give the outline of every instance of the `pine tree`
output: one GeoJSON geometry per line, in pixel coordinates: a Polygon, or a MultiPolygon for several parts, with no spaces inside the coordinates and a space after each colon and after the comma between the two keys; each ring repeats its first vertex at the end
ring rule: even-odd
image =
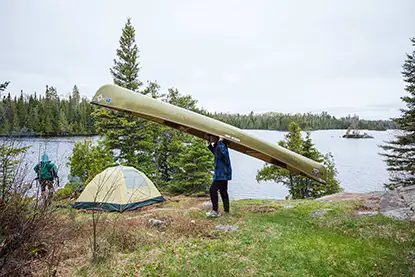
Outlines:
{"type": "Polygon", "coordinates": [[[34,134],[38,133],[36,131],[38,127],[39,122],[38,113],[37,107],[30,108],[29,106],[29,110],[28,114],[30,114],[30,119],[28,119],[27,124],[27,126],[29,133],[34,134]]]}
{"type": "Polygon", "coordinates": [[[174,174],[169,188],[171,192],[176,193],[194,194],[207,192],[211,181],[213,166],[212,156],[204,141],[200,139],[192,137],[191,139],[181,152],[178,157],[177,163],[174,165],[177,169],[174,174]]]}
{"type": "Polygon", "coordinates": [[[21,133],[19,117],[18,117],[17,113],[14,113],[13,120],[13,128],[12,126],[13,131],[13,135],[20,135],[21,133]]]}
{"type": "Polygon", "coordinates": [[[316,149],[313,142],[311,138],[311,134],[308,130],[306,133],[306,138],[303,140],[302,145],[302,151],[301,153],[306,157],[318,162],[323,162],[323,157],[321,153],[316,149]]]}
{"type": "MultiPolygon", "coordinates": [[[[152,178],[155,174],[155,168],[153,159],[154,137],[150,122],[136,117],[118,112],[110,111],[103,108],[98,108],[94,113],[96,120],[96,129],[98,133],[104,135],[105,143],[111,150],[118,150],[117,161],[121,163],[133,166],[139,169],[152,178]]],[[[135,31],[130,18],[128,18],[121,35],[119,42],[119,48],[116,53],[117,57],[114,61],[114,66],[110,69],[114,83],[120,86],[140,93],[139,89],[142,84],[138,77],[139,68],[138,57],[138,48],[135,42],[135,31]]]]}
{"type": "Polygon", "coordinates": [[[301,129],[296,122],[291,122],[288,128],[289,132],[285,136],[285,140],[277,142],[279,145],[313,160],[322,163],[326,166],[328,173],[327,184],[321,184],[313,180],[291,172],[287,170],[277,166],[269,164],[265,164],[263,168],[257,172],[256,181],[273,181],[282,183],[288,187],[290,195],[293,199],[315,198],[341,191],[340,185],[336,177],[337,173],[332,155],[330,153],[324,156],[316,149],[312,140],[309,132],[306,133],[306,137],[304,140],[301,135],[301,129]]]}
{"type": "Polygon", "coordinates": [[[57,91],[55,87],[46,85],[46,87],[45,96],[47,100],[56,100],[58,99],[58,95],[57,91]]]}
{"type": "Polygon", "coordinates": [[[26,128],[27,122],[26,107],[24,98],[23,93],[23,91],[21,91],[19,98],[18,98],[16,103],[15,101],[15,112],[14,116],[18,116],[17,117],[16,123],[18,124],[18,128],[21,134],[22,132],[22,134],[28,129],[26,128]]]}
{"type": "MultiPolygon", "coordinates": [[[[158,172],[158,183],[164,187],[179,191],[178,186],[180,185],[177,178],[177,174],[182,172],[185,165],[181,163],[184,162],[186,158],[181,158],[185,152],[192,148],[187,147],[188,143],[193,141],[191,136],[183,132],[164,126],[159,129],[158,142],[155,148],[158,172]]],[[[164,101],[170,104],[186,109],[195,111],[197,102],[189,95],[183,95],[176,89],[170,88],[165,96],[164,101]]],[[[186,171],[190,175],[186,178],[197,178],[196,175],[201,173],[198,171],[186,171]]],[[[203,151],[208,151],[204,146],[203,151]]],[[[185,186],[183,192],[187,190],[185,186]]],[[[211,162],[213,165],[213,158],[211,162]]]]}
{"type": "MultiPolygon", "coordinates": [[[[3,100],[0,103],[0,132],[4,134],[6,131],[5,132],[6,116],[6,112],[5,97],[4,99],[0,99],[1,100],[3,100]]],[[[0,97],[2,96],[2,92],[6,89],[9,83],[10,82],[6,82],[2,84],[0,84],[0,97]]]]}
{"type": "Polygon", "coordinates": [[[122,34],[119,41],[120,48],[117,51],[117,58],[119,59],[114,59],[114,66],[110,70],[114,80],[114,83],[119,86],[135,91],[139,91],[138,90],[143,83],[138,80],[139,64],[138,60],[139,56],[138,53],[139,53],[137,45],[135,42],[135,30],[131,23],[131,18],[128,18],[126,23],[122,31],[122,34]]]}
{"type": "MultiPolygon", "coordinates": [[[[405,90],[410,94],[401,98],[406,105],[406,109],[401,110],[402,113],[400,117],[392,119],[395,123],[399,125],[401,132],[394,140],[390,141],[385,145],[381,147],[388,152],[382,154],[386,159],[387,166],[390,173],[390,183],[385,186],[391,189],[401,186],[406,186],[415,185],[415,50],[414,48],[412,54],[406,54],[406,59],[403,65],[402,76],[403,74],[403,79],[406,84],[405,90]]],[[[415,48],[415,37],[411,39],[412,45],[415,48]]]]}
{"type": "Polygon", "coordinates": [[[5,141],[0,144],[0,196],[3,201],[7,199],[8,196],[11,191],[13,183],[17,177],[18,171],[18,165],[22,156],[30,147],[21,147],[17,145],[14,141],[5,141]]]}
{"type": "Polygon", "coordinates": [[[59,123],[59,130],[61,135],[65,135],[69,134],[69,125],[68,121],[66,117],[66,113],[65,113],[64,109],[62,109],[60,110],[59,123]]]}
{"type": "Polygon", "coordinates": [[[79,90],[77,86],[75,84],[72,91],[72,96],[71,98],[74,104],[77,105],[80,103],[80,99],[81,99],[79,90]]]}

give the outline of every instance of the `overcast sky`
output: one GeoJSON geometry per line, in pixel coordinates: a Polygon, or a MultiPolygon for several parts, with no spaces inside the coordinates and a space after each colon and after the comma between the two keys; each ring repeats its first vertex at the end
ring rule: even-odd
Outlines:
{"type": "Polygon", "coordinates": [[[200,1],[190,0],[112,1],[2,0],[0,6],[2,11],[0,19],[0,82],[11,80],[9,91],[15,93],[43,92],[46,84],[56,86],[60,95],[67,95],[76,83],[84,96],[91,97],[100,85],[112,82],[109,69],[112,65],[122,28],[128,16],[132,17],[140,53],[140,80],[156,80],[165,92],[170,87],[178,88],[181,93],[190,94],[199,101],[199,105],[211,111],[248,113],[272,111],[289,112],[317,112],[326,111],[338,117],[357,112],[362,118],[383,119],[398,115],[402,105],[399,97],[405,95],[400,70],[406,54],[412,51],[409,38],[415,36],[415,0],[356,0],[252,1],[200,1]]]}

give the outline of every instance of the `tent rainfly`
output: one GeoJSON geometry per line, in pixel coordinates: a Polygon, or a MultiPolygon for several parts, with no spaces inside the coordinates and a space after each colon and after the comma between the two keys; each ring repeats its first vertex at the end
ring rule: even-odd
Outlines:
{"type": "Polygon", "coordinates": [[[78,209],[85,209],[107,211],[115,211],[119,212],[130,211],[165,200],[151,180],[141,172],[133,167],[125,166],[115,166],[106,169],[94,177],[87,185],[72,207],[78,209]]]}

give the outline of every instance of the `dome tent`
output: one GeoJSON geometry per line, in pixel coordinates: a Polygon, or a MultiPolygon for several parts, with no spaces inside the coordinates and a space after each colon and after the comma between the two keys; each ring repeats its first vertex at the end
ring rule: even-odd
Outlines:
{"type": "Polygon", "coordinates": [[[121,212],[126,211],[130,211],[165,200],[151,180],[141,172],[133,167],[125,166],[114,166],[106,169],[94,177],[87,185],[72,207],[78,209],[89,209],[107,211],[116,211],[121,212]]]}

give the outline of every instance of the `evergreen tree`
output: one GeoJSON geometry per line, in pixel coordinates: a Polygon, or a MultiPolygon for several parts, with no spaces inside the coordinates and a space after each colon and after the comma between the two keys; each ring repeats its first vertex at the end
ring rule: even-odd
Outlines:
{"type": "Polygon", "coordinates": [[[18,174],[18,164],[19,164],[23,154],[30,148],[28,147],[21,147],[17,145],[14,141],[5,141],[0,144],[0,194],[1,200],[5,201],[12,189],[13,184],[18,174]]]}
{"type": "Polygon", "coordinates": [[[207,193],[211,181],[213,166],[212,156],[204,141],[200,139],[192,137],[191,139],[178,156],[175,166],[177,168],[172,177],[173,177],[170,183],[169,190],[174,193],[186,194],[207,193]]]}
{"type": "Polygon", "coordinates": [[[303,148],[301,153],[306,157],[313,160],[318,162],[322,162],[323,158],[321,153],[316,149],[313,142],[311,138],[311,133],[308,131],[307,130],[305,139],[302,142],[302,148],[303,148]]]}
{"type": "MultiPolygon", "coordinates": [[[[5,133],[5,129],[6,113],[5,100],[4,98],[2,102],[0,102],[0,131],[1,133],[5,133]]],[[[0,97],[2,97],[3,90],[4,91],[5,91],[7,87],[10,82],[6,82],[2,84],[0,84],[0,97]]]]}
{"type": "Polygon", "coordinates": [[[269,164],[265,164],[263,168],[259,170],[256,177],[257,181],[273,181],[282,183],[288,187],[290,195],[293,199],[315,198],[341,191],[338,180],[336,178],[337,173],[333,159],[331,154],[324,156],[316,149],[311,139],[310,133],[308,131],[305,139],[302,138],[301,133],[301,129],[296,122],[291,122],[289,125],[289,131],[284,140],[278,142],[279,145],[309,158],[317,162],[325,164],[328,172],[327,184],[321,184],[313,180],[291,172],[275,165],[269,164]]]}
{"type": "MultiPolygon", "coordinates": [[[[104,135],[105,143],[111,150],[117,150],[118,154],[116,158],[118,162],[136,167],[152,178],[155,174],[155,168],[153,160],[153,150],[154,137],[150,122],[127,114],[112,111],[102,108],[98,108],[94,113],[96,119],[96,129],[98,133],[104,135]]],[[[119,42],[119,48],[116,53],[117,57],[114,61],[114,66],[110,69],[114,83],[120,86],[137,92],[142,84],[138,77],[139,68],[138,57],[138,48],[135,42],[135,31],[130,19],[128,18],[121,35],[119,42]]]]}
{"type": "MultiPolygon", "coordinates": [[[[179,160],[184,161],[184,158],[180,158],[182,154],[191,148],[186,147],[188,143],[193,142],[192,138],[193,137],[185,133],[166,126],[161,126],[158,137],[159,139],[156,145],[156,152],[159,183],[164,187],[175,187],[177,192],[177,187],[179,184],[177,180],[177,174],[182,172],[182,171],[185,166],[179,160]],[[173,176],[176,176],[175,182],[171,182],[174,178],[173,176]]],[[[195,111],[197,102],[189,95],[183,95],[176,89],[170,88],[165,96],[164,101],[170,104],[186,109],[195,111]]],[[[205,147],[201,150],[192,149],[201,153],[209,150],[205,147]]],[[[188,174],[190,175],[194,174],[198,176],[198,172],[189,171],[188,174]]],[[[194,178],[190,176],[187,178],[194,178]]],[[[201,144],[195,144],[199,146],[201,144]]]]}
{"type": "Polygon", "coordinates": [[[60,119],[59,126],[60,133],[61,135],[65,135],[69,134],[69,125],[68,121],[66,117],[66,114],[63,108],[62,110],[61,108],[60,112],[59,121],[60,119]]]}
{"type": "Polygon", "coordinates": [[[19,118],[16,113],[15,115],[14,113],[13,120],[13,128],[12,126],[13,134],[15,135],[19,135],[20,133],[20,123],[19,118]]]}
{"type": "Polygon", "coordinates": [[[55,87],[46,85],[46,87],[45,96],[47,100],[51,100],[53,101],[58,99],[58,95],[57,91],[55,87]]]}
{"type": "Polygon", "coordinates": [[[412,54],[408,54],[404,63],[402,73],[404,81],[406,84],[405,89],[409,95],[400,98],[406,105],[406,109],[401,109],[402,113],[400,117],[392,119],[394,120],[392,121],[399,125],[401,132],[396,138],[385,145],[381,147],[388,152],[382,154],[386,159],[387,166],[390,173],[390,183],[385,186],[391,189],[400,186],[406,186],[415,185],[415,37],[411,39],[411,41],[414,48],[412,54]]]}
{"type": "MultiPolygon", "coordinates": [[[[0,92],[1,92],[5,91],[10,82],[8,81],[9,82],[5,82],[1,84],[0,85],[0,92]]],[[[0,93],[0,98],[2,96],[0,93]]]]}
{"type": "Polygon", "coordinates": [[[135,42],[135,30],[131,23],[131,18],[128,18],[126,23],[122,31],[122,34],[119,41],[119,49],[117,49],[117,57],[114,61],[114,66],[110,70],[113,77],[114,83],[119,86],[129,89],[133,91],[138,91],[138,90],[142,84],[138,79],[139,65],[138,59],[139,57],[138,53],[139,53],[137,45],[135,42]]]}
{"type": "Polygon", "coordinates": [[[79,104],[80,100],[81,99],[79,90],[77,86],[75,84],[72,91],[72,98],[71,98],[75,106],[79,104]]]}

